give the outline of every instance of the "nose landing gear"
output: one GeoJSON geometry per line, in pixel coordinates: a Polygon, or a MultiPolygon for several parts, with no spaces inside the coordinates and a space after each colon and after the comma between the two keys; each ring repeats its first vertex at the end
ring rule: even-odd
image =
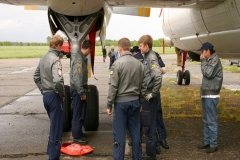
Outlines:
{"type": "MultiPolygon", "coordinates": [[[[178,70],[177,74],[176,79],[178,85],[182,85],[183,80],[184,80],[184,84],[187,85],[191,84],[190,83],[190,73],[187,69],[185,72],[185,63],[187,55],[187,51],[183,51],[182,54],[182,60],[181,59],[182,65],[181,63],[182,70],[178,70]]],[[[181,54],[181,53],[178,52],[177,54],[181,54]]]]}

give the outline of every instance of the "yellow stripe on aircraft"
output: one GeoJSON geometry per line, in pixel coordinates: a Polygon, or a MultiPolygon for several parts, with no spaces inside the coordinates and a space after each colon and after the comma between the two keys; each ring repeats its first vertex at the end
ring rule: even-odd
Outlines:
{"type": "Polygon", "coordinates": [[[139,8],[138,11],[138,16],[149,17],[150,15],[150,8],[139,8]]]}
{"type": "Polygon", "coordinates": [[[32,6],[32,10],[37,10],[37,6],[32,6]]]}
{"type": "Polygon", "coordinates": [[[24,6],[25,11],[26,10],[30,10],[30,6],[24,6]]]}
{"type": "Polygon", "coordinates": [[[47,6],[39,6],[33,5],[35,6],[24,6],[24,9],[27,10],[47,10],[47,6]]]}

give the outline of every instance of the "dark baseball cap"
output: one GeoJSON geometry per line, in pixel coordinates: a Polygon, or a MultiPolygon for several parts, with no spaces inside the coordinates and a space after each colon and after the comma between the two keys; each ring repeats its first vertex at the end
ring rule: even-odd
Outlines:
{"type": "Polygon", "coordinates": [[[130,51],[131,52],[140,52],[140,50],[138,46],[134,46],[130,51]]]}
{"type": "Polygon", "coordinates": [[[208,50],[209,49],[213,49],[214,46],[212,44],[208,42],[204,43],[203,43],[201,48],[197,50],[199,51],[208,50]]]}

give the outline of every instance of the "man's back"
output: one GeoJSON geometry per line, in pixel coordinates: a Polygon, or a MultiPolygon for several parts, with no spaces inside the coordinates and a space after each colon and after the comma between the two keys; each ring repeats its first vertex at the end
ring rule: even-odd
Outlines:
{"type": "Polygon", "coordinates": [[[111,74],[111,88],[115,89],[116,88],[118,89],[117,93],[118,94],[113,96],[115,97],[110,97],[113,99],[128,96],[139,96],[141,92],[143,81],[145,80],[144,67],[141,62],[140,62],[132,56],[130,52],[125,52],[113,65],[113,71],[109,74],[111,74]]]}

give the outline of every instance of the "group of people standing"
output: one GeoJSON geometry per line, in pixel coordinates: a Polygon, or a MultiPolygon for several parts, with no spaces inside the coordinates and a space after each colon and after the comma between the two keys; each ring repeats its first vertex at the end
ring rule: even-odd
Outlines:
{"type": "MultiPolygon", "coordinates": [[[[43,95],[43,102],[49,118],[50,120],[50,130],[48,144],[47,149],[47,153],[49,156],[49,160],[59,160],[60,156],[60,150],[62,142],[63,122],[63,104],[65,97],[65,91],[63,75],[62,70],[61,60],[62,46],[64,41],[62,37],[58,35],[54,35],[50,42],[50,48],[48,52],[41,58],[38,66],[35,72],[33,77],[34,81],[39,89],[43,95]]],[[[87,56],[90,52],[92,48],[92,43],[88,40],[84,40],[81,44],[81,49],[75,56],[71,62],[70,79],[70,89],[73,101],[72,100],[73,107],[72,130],[73,143],[84,144],[88,144],[87,137],[82,131],[83,124],[86,113],[86,109],[87,105],[86,100],[86,93],[90,91],[88,84],[87,56]]]]}
{"type": "MultiPolygon", "coordinates": [[[[126,38],[123,38],[118,41],[118,50],[121,57],[111,65],[109,80],[110,81],[107,103],[107,113],[109,116],[113,114],[113,150],[114,160],[123,160],[124,158],[126,140],[126,129],[130,131],[132,150],[132,160],[147,159],[156,159],[156,154],[160,154],[160,146],[166,149],[169,149],[166,139],[167,134],[163,120],[160,94],[160,90],[162,83],[162,74],[165,73],[165,65],[159,55],[152,50],[153,38],[149,35],[144,35],[138,40],[139,47],[135,46],[131,49],[130,39],[126,38]],[[146,144],[146,153],[142,154],[141,135],[141,127],[142,125],[146,144]],[[112,110],[114,104],[114,113],[112,110]]],[[[201,69],[203,76],[201,89],[202,107],[202,111],[204,126],[204,143],[198,146],[199,149],[207,149],[206,152],[211,153],[217,151],[217,136],[218,132],[217,111],[217,105],[219,100],[221,87],[222,87],[223,75],[221,61],[215,53],[214,47],[211,43],[207,42],[202,44],[202,47],[198,50],[202,52],[200,57],[201,65],[201,69]]]]}
{"type": "Polygon", "coordinates": [[[114,136],[114,160],[120,160],[124,159],[126,129],[130,131],[132,150],[132,159],[156,159],[156,154],[160,154],[160,145],[166,149],[170,149],[166,141],[166,130],[163,121],[160,95],[160,91],[162,80],[163,69],[165,66],[160,56],[152,50],[153,38],[149,35],[144,35],[138,40],[139,46],[135,46],[131,49],[130,39],[126,38],[123,38],[118,41],[118,48],[121,58],[120,58],[112,64],[110,71],[109,89],[107,107],[107,114],[112,116],[112,107],[114,103],[113,137],[114,136]],[[146,153],[142,155],[141,136],[141,127],[142,125],[146,143],[146,153]]]}
{"type": "MultiPolygon", "coordinates": [[[[160,91],[162,83],[162,76],[165,72],[165,65],[159,55],[152,50],[153,38],[149,35],[144,35],[138,40],[139,47],[135,45],[132,49],[129,38],[123,38],[118,41],[118,49],[119,57],[110,63],[109,90],[107,100],[107,115],[114,115],[113,124],[113,140],[114,160],[124,160],[126,129],[130,131],[132,150],[132,159],[136,160],[143,159],[156,159],[156,154],[160,154],[160,146],[166,149],[169,149],[166,139],[167,135],[163,120],[161,104],[160,91]],[[143,128],[146,144],[146,153],[142,154],[141,135],[141,127],[143,128]],[[114,104],[114,113],[112,109],[114,104]]],[[[60,159],[60,149],[62,140],[63,120],[63,103],[65,99],[65,92],[61,61],[61,48],[63,44],[63,38],[58,35],[54,35],[50,42],[50,48],[46,54],[40,59],[39,64],[34,73],[33,79],[43,96],[43,102],[50,121],[50,130],[47,151],[50,160],[60,159]]],[[[217,151],[217,143],[218,125],[216,113],[220,95],[219,95],[222,85],[223,75],[221,62],[216,54],[212,44],[207,42],[198,50],[202,53],[200,57],[201,63],[201,68],[203,76],[201,90],[202,106],[202,110],[204,126],[204,143],[198,146],[199,149],[207,149],[206,152],[211,153],[217,151]]],[[[81,44],[81,48],[71,62],[70,79],[70,85],[73,102],[72,134],[74,143],[87,144],[86,135],[82,132],[82,128],[86,112],[86,93],[91,92],[88,86],[87,69],[87,57],[92,48],[92,43],[88,40],[84,40],[81,44]]],[[[111,50],[110,55],[114,52],[114,46],[111,50]]]]}
{"type": "MultiPolygon", "coordinates": [[[[108,53],[108,56],[110,60],[109,69],[110,70],[112,65],[116,59],[117,60],[120,56],[120,55],[117,49],[116,52],[113,45],[112,45],[108,53]]],[[[107,51],[105,45],[102,50],[103,56],[103,62],[105,62],[106,58],[107,51]]]]}

